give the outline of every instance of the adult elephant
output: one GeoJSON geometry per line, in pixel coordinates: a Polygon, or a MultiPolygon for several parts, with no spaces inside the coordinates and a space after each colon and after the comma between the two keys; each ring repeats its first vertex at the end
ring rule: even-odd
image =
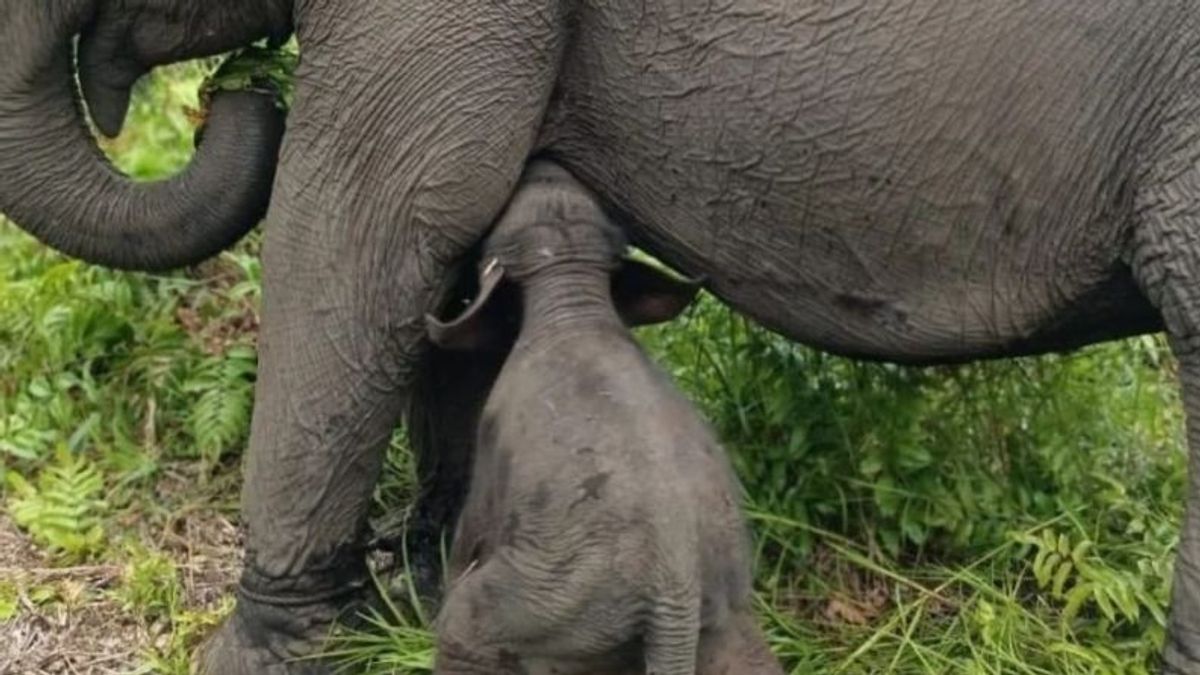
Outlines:
{"type": "MultiPolygon", "coordinates": [[[[211,652],[210,671],[225,674],[318,670],[311,662],[293,663],[363,585],[362,533],[382,450],[416,378],[424,313],[440,304],[458,261],[502,210],[527,157],[551,155],[603,198],[634,238],[663,260],[710,280],[711,290],[738,310],[797,340],[842,354],[910,363],[946,362],[1056,350],[1166,327],[1180,361],[1193,455],[1200,448],[1200,6],[1192,0],[1018,0],[902,0],[871,2],[728,0],[719,4],[637,0],[298,0],[290,7],[273,0],[0,0],[0,208],[51,243],[83,257],[133,267],[173,265],[212,252],[254,220],[278,129],[252,98],[227,97],[190,171],[159,186],[131,186],[102,166],[72,104],[68,43],[80,31],[80,79],[101,130],[116,129],[132,78],[148,65],[221,49],[295,26],[304,53],[267,217],[261,368],[246,477],[247,558],[238,607],[211,652]]],[[[1166,670],[1200,674],[1200,475],[1195,470],[1178,554],[1166,670]]],[[[449,426],[436,409],[419,428],[429,438],[449,426]]]]}

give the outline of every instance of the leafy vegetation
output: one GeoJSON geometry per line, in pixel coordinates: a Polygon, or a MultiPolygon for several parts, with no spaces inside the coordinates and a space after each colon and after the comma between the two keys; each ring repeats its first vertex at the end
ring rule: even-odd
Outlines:
{"type": "Polygon", "coordinates": [[[11,513],[16,524],[27,530],[36,542],[52,553],[58,553],[69,559],[84,559],[103,548],[104,538],[102,520],[107,504],[100,498],[104,487],[103,477],[88,459],[63,450],[58,453],[54,462],[43,468],[36,483],[27,482],[19,473],[10,472],[7,476],[12,494],[10,501],[11,513]]]}
{"type": "Polygon", "coordinates": [[[760,543],[760,590],[780,653],[796,653],[797,672],[1149,673],[1162,641],[1178,515],[1184,498],[1182,416],[1169,352],[1160,337],[1149,337],[1096,347],[1071,355],[922,369],[853,362],[808,350],[754,327],[712,302],[695,308],[683,327],[659,328],[646,335],[647,343],[714,423],[736,460],[760,543]]]}
{"type": "MultiPolygon", "coordinates": [[[[109,631],[142,645],[130,658],[147,672],[188,673],[188,652],[230,607],[229,579],[236,564],[236,533],[202,531],[221,527],[236,514],[236,462],[246,440],[255,376],[255,338],[260,281],[256,236],[201,268],[167,276],[118,273],[59,257],[11,226],[0,222],[0,472],[5,478],[0,500],[10,520],[23,529],[45,555],[45,561],[19,561],[40,571],[21,575],[8,560],[0,565],[0,632],[19,633],[28,615],[78,614],[80,622],[109,622],[95,631],[99,640],[109,631]],[[198,535],[231,541],[211,557],[198,535]],[[80,595],[63,589],[86,588],[86,600],[68,606],[65,599],[80,595]],[[220,574],[220,593],[210,593],[208,576],[220,574]],[[104,601],[122,609],[119,620],[110,609],[97,609],[104,601]],[[120,629],[132,619],[137,625],[136,636],[120,629]]],[[[196,117],[198,83],[215,64],[205,62],[157,71],[138,93],[125,133],[103,145],[119,166],[137,178],[150,178],[175,172],[188,162],[196,117]]],[[[4,651],[0,648],[0,670],[5,670],[4,651]]],[[[9,554],[0,536],[0,555],[9,554]]],[[[73,622],[62,633],[78,632],[73,622]]]]}
{"type": "MultiPolygon", "coordinates": [[[[775,649],[794,673],[1151,673],[1162,643],[1173,553],[1185,486],[1185,458],[1173,360],[1157,336],[1098,346],[1073,355],[924,369],[851,362],[794,345],[703,299],[677,324],[641,331],[646,345],[712,422],[736,462],[757,544],[759,609],[775,649]]],[[[167,276],[124,274],[85,265],[53,254],[10,226],[0,225],[0,453],[6,514],[48,556],[46,564],[118,570],[93,589],[156,635],[136,656],[142,672],[184,673],[189,649],[230,607],[227,593],[195,598],[195,524],[235,519],[237,470],[252,407],[260,271],[256,236],[201,268],[167,276]]],[[[157,71],[140,93],[125,135],[105,145],[121,167],[138,177],[154,177],[179,169],[189,157],[198,82],[214,65],[207,63],[157,71]]],[[[378,580],[396,597],[361,630],[346,632],[329,648],[350,667],[378,673],[427,673],[433,655],[427,619],[410,600],[402,573],[378,580]]],[[[60,581],[25,576],[0,581],[0,633],[26,613],[76,606],[60,581]]],[[[413,495],[411,458],[397,436],[375,504],[378,516],[401,513],[413,495]]],[[[237,550],[232,534],[225,555],[237,550]]]]}

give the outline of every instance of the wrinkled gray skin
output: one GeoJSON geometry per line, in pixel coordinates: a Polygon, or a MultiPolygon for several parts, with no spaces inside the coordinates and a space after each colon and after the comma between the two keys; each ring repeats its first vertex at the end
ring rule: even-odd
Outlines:
{"type": "MultiPolygon", "coordinates": [[[[131,266],[176,265],[226,240],[255,213],[241,199],[258,192],[263,143],[207,136],[229,161],[215,173],[135,190],[101,165],[70,101],[69,36],[84,30],[83,50],[109,27],[137,39],[108,41],[120,53],[86,60],[85,87],[109,125],[123,96],[86,81],[121,86],[135,70],[122,64],[185,58],[295,27],[303,53],[267,217],[260,375],[246,475],[247,564],[237,613],[221,632],[209,664],[220,674],[320,671],[313,663],[282,665],[283,657],[304,652],[362,585],[364,520],[384,447],[415,385],[423,350],[422,316],[446,298],[456,264],[502,211],[529,156],[553,156],[603,201],[614,219],[640,245],[688,274],[708,278],[712,291],[742,313],[802,342],[849,355],[919,364],[1050,351],[1165,327],[1179,358],[1191,448],[1200,452],[1200,4],[1191,0],[731,0],[721,4],[661,0],[0,0],[0,209],[53,244],[90,258],[131,266]],[[160,256],[121,254],[153,242],[166,249],[160,256]]],[[[1167,671],[1200,674],[1200,472],[1195,470],[1177,557],[1167,671]]],[[[449,424],[438,410],[415,408],[427,430],[449,424]]],[[[244,111],[230,131],[249,133],[267,126],[244,111]]]]}
{"type": "Polygon", "coordinates": [[[129,87],[153,65],[177,60],[182,56],[216,54],[261,36],[286,37],[291,26],[287,7],[277,2],[268,7],[228,0],[205,3],[202,9],[190,8],[188,2],[152,0],[110,2],[0,0],[0,207],[5,214],[50,245],[90,261],[127,269],[160,270],[196,262],[227,248],[258,222],[267,209],[284,121],[271,93],[218,93],[214,98],[202,144],[187,171],[159,184],[135,184],[111,168],[96,147],[77,108],[69,39],[85,27],[79,49],[78,75],[98,128],[113,135],[119,130],[128,103],[129,87]],[[185,32],[180,11],[189,15],[185,32]]]}
{"type": "Polygon", "coordinates": [[[439,651],[435,674],[596,675],[783,674],[753,622],[750,605],[750,560],[734,479],[722,448],[690,404],[640,349],[625,325],[669,321],[691,301],[698,289],[633,261],[622,261],[624,238],[588,192],[559,167],[547,162],[534,162],[484,247],[480,296],[461,316],[447,325],[430,318],[432,340],[441,347],[475,348],[512,341],[487,313],[500,284],[515,286],[520,298],[521,329],[483,410],[470,489],[448,561],[452,583],[438,619],[439,651]]]}

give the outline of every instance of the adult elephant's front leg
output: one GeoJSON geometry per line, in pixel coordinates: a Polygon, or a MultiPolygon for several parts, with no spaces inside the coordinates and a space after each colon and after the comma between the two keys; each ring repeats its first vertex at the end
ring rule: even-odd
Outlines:
{"type": "Polygon", "coordinates": [[[205,671],[221,675],[326,672],[321,664],[293,659],[311,654],[335,618],[359,598],[366,582],[363,546],[368,505],[380,468],[382,451],[404,405],[423,334],[422,316],[437,305],[453,261],[481,236],[505,204],[531,148],[555,75],[562,21],[556,2],[496,3],[486,0],[421,0],[405,3],[340,3],[337,12],[302,17],[298,23],[303,59],[268,225],[264,257],[264,318],[260,352],[260,373],[243,497],[247,539],[246,561],[236,611],[204,653],[205,671]]]}

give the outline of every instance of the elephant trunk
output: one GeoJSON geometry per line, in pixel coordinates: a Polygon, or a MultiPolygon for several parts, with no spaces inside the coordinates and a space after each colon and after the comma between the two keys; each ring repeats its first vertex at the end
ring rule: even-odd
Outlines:
{"type": "Polygon", "coordinates": [[[273,96],[254,92],[225,92],[214,95],[202,143],[190,165],[181,174],[161,182],[137,183],[113,169],[96,145],[87,126],[74,83],[72,39],[93,16],[92,0],[0,0],[0,210],[24,229],[56,249],[89,262],[125,269],[160,270],[197,263],[232,245],[263,217],[268,202],[284,126],[284,114],[276,108],[273,96]]]}

